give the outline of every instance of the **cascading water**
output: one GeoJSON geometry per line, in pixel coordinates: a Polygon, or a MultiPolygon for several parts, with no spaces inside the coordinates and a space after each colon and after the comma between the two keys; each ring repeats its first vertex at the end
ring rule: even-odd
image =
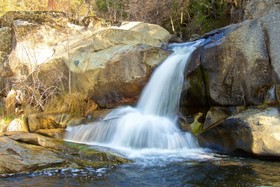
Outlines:
{"type": "Polygon", "coordinates": [[[196,48],[203,40],[198,40],[200,41],[190,43],[186,43],[182,46],[179,44],[173,46],[172,49],[174,51],[159,67],[154,73],[149,82],[146,86],[139,100],[137,105],[137,109],[143,114],[149,114],[157,116],[162,116],[174,120],[176,117],[179,105],[179,102],[183,84],[184,82],[184,72],[186,64],[187,64],[192,53],[196,48]]]}
{"type": "Polygon", "coordinates": [[[177,115],[180,97],[184,80],[184,70],[193,51],[204,41],[199,39],[199,41],[186,44],[182,46],[170,46],[174,52],[157,68],[143,92],[138,103],[136,108],[128,107],[119,108],[114,110],[110,113],[101,121],[90,124],[73,127],[68,127],[65,139],[70,141],[108,147],[113,149],[122,150],[126,150],[124,154],[129,155],[130,158],[135,157],[135,153],[140,153],[136,151],[142,151],[141,155],[150,154],[161,152],[178,155],[178,151],[183,150],[184,154],[188,150],[197,148],[197,143],[194,137],[189,133],[181,131],[177,125],[177,115]]]}

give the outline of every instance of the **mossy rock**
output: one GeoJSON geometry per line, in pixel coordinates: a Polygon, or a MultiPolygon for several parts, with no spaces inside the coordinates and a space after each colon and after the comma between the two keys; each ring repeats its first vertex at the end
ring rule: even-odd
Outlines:
{"type": "Polygon", "coordinates": [[[203,132],[202,128],[203,130],[203,124],[198,122],[195,122],[191,124],[191,130],[193,134],[197,135],[203,132]]]}
{"type": "Polygon", "coordinates": [[[99,151],[94,150],[91,146],[66,142],[60,139],[51,138],[34,133],[20,132],[7,132],[5,133],[0,133],[0,151],[4,154],[0,154],[0,174],[15,174],[22,173],[52,169],[73,168],[82,168],[89,167],[93,168],[110,167],[129,162],[128,160],[120,157],[99,151]]]}
{"type": "Polygon", "coordinates": [[[68,142],[63,143],[69,147],[75,149],[77,155],[72,158],[73,160],[78,166],[83,167],[91,167],[95,168],[107,166],[116,165],[127,163],[130,163],[131,161],[127,159],[108,153],[102,152],[96,150],[90,146],[85,144],[80,144],[68,142]]]}
{"type": "Polygon", "coordinates": [[[198,121],[203,115],[203,113],[199,113],[194,116],[194,120],[192,124],[190,125],[191,129],[191,132],[196,135],[198,135],[203,132],[203,123],[202,123],[198,121]]]}

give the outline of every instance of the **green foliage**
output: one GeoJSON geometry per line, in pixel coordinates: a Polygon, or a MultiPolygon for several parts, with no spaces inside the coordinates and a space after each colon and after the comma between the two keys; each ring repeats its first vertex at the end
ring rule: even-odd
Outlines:
{"type": "Polygon", "coordinates": [[[230,22],[230,17],[229,12],[231,6],[237,6],[237,1],[219,0],[166,0],[159,3],[154,0],[147,0],[145,3],[146,7],[143,7],[144,1],[120,0],[55,0],[55,6],[49,6],[49,0],[2,0],[0,3],[0,16],[4,14],[5,12],[13,10],[51,10],[62,11],[77,16],[77,17],[82,16],[97,15],[106,19],[117,21],[129,20],[129,17],[134,20],[150,22],[159,24],[164,27],[172,33],[176,34],[180,37],[184,39],[190,38],[191,34],[198,34],[200,35],[211,30],[228,25],[230,22]]]}
{"type": "Polygon", "coordinates": [[[98,10],[102,12],[107,12],[108,10],[106,2],[106,0],[96,0],[96,5],[98,10]]]}
{"type": "Polygon", "coordinates": [[[166,17],[166,20],[162,22],[162,26],[164,26],[168,31],[177,35],[183,39],[189,39],[192,34],[196,34],[200,35],[212,30],[225,26],[230,24],[230,7],[233,5],[224,0],[173,0],[172,5],[170,9],[169,17],[166,17]]]}
{"type": "Polygon", "coordinates": [[[224,0],[218,0],[214,1],[208,0],[198,0],[200,1],[195,0],[191,0],[190,3],[189,9],[190,15],[192,19],[192,26],[198,28],[196,29],[200,32],[196,34],[202,34],[209,31],[229,24],[230,18],[229,20],[228,7],[228,3],[224,0]]]}
{"type": "Polygon", "coordinates": [[[95,0],[96,9],[97,13],[101,15],[102,17],[117,21],[118,20],[123,20],[123,18],[127,16],[124,10],[124,6],[125,0],[95,0]]]}

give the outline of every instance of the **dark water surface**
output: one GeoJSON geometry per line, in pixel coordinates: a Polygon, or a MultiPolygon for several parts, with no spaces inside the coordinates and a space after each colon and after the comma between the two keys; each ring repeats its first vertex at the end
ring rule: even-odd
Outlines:
{"type": "Polygon", "coordinates": [[[55,186],[137,186],[227,186],[231,187],[238,186],[280,186],[280,162],[272,162],[245,158],[216,155],[214,159],[199,161],[188,161],[169,163],[167,165],[147,166],[135,163],[121,165],[116,167],[95,169],[87,168],[79,170],[75,169],[46,171],[44,172],[12,176],[4,178],[0,178],[0,186],[35,186],[46,186],[50,187],[55,186]]]}

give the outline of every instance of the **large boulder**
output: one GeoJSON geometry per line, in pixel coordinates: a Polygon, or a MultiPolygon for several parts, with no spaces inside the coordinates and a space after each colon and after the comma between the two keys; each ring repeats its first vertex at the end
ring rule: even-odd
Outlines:
{"type": "Polygon", "coordinates": [[[169,53],[161,49],[143,45],[139,46],[133,46],[127,45],[125,46],[117,46],[102,50],[102,51],[90,54],[84,60],[83,57],[77,58],[75,62],[79,62],[79,64],[73,67],[72,80],[72,87],[73,91],[78,91],[84,94],[88,93],[90,98],[91,98],[101,107],[111,107],[126,99],[131,99],[135,100],[139,96],[142,89],[146,83],[149,76],[152,70],[157,64],[165,59],[169,53]],[[83,66],[88,67],[83,71],[83,66]],[[88,63],[87,65],[83,63],[88,63]]]}
{"type": "Polygon", "coordinates": [[[25,143],[21,143],[13,139],[14,137],[5,136],[1,135],[0,140],[0,147],[1,151],[0,162],[0,174],[18,173],[23,172],[33,171],[46,168],[56,167],[67,166],[66,160],[61,157],[56,153],[50,150],[51,149],[46,149],[36,144],[43,139],[39,139],[29,140],[25,143]]]}
{"type": "Polygon", "coordinates": [[[200,143],[205,146],[218,149],[220,150],[233,152],[236,151],[241,151],[258,156],[275,157],[280,157],[280,127],[279,108],[268,108],[266,109],[249,109],[235,115],[228,117],[222,124],[215,127],[207,131],[200,134],[199,137],[200,143]]]}
{"type": "MultiPolygon", "coordinates": [[[[171,36],[165,29],[157,25],[138,22],[125,22],[117,26],[108,26],[108,22],[97,19],[86,25],[81,25],[68,18],[65,14],[42,12],[10,12],[3,16],[1,20],[3,33],[8,33],[6,39],[12,38],[10,33],[14,33],[12,37],[14,42],[13,50],[11,52],[8,47],[3,50],[8,57],[0,72],[11,80],[11,84],[18,89],[28,91],[28,97],[33,99],[30,103],[39,106],[40,110],[44,110],[45,101],[39,101],[43,98],[48,98],[55,94],[64,94],[65,92],[78,93],[94,101],[101,107],[113,107],[126,102],[134,102],[139,95],[141,90],[145,84],[152,70],[168,56],[169,52],[161,48],[163,44],[168,42],[171,36]],[[44,95],[41,98],[37,95],[44,95]]],[[[5,42],[10,47],[10,43],[5,42]]]]}
{"type": "Polygon", "coordinates": [[[244,8],[244,19],[249,19],[260,18],[274,12],[280,12],[280,1],[278,0],[254,0],[252,1],[248,1],[248,2],[244,8]]]}
{"type": "Polygon", "coordinates": [[[206,83],[206,91],[208,95],[210,104],[223,106],[228,105],[232,106],[237,105],[257,105],[263,102],[265,93],[273,83],[273,71],[270,62],[266,44],[266,37],[260,21],[247,21],[240,24],[239,28],[230,33],[217,45],[206,45],[205,48],[204,58],[202,61],[202,68],[206,83]]]}
{"type": "Polygon", "coordinates": [[[280,37],[278,30],[280,13],[272,13],[262,18],[255,20],[249,20],[216,31],[211,33],[212,36],[218,33],[224,33],[223,37],[200,48],[194,54],[190,64],[186,72],[186,78],[188,81],[188,87],[182,96],[182,106],[254,106],[264,104],[277,104],[277,94],[280,81],[280,68],[279,64],[280,58],[278,51],[280,47],[278,42],[280,37]]]}

